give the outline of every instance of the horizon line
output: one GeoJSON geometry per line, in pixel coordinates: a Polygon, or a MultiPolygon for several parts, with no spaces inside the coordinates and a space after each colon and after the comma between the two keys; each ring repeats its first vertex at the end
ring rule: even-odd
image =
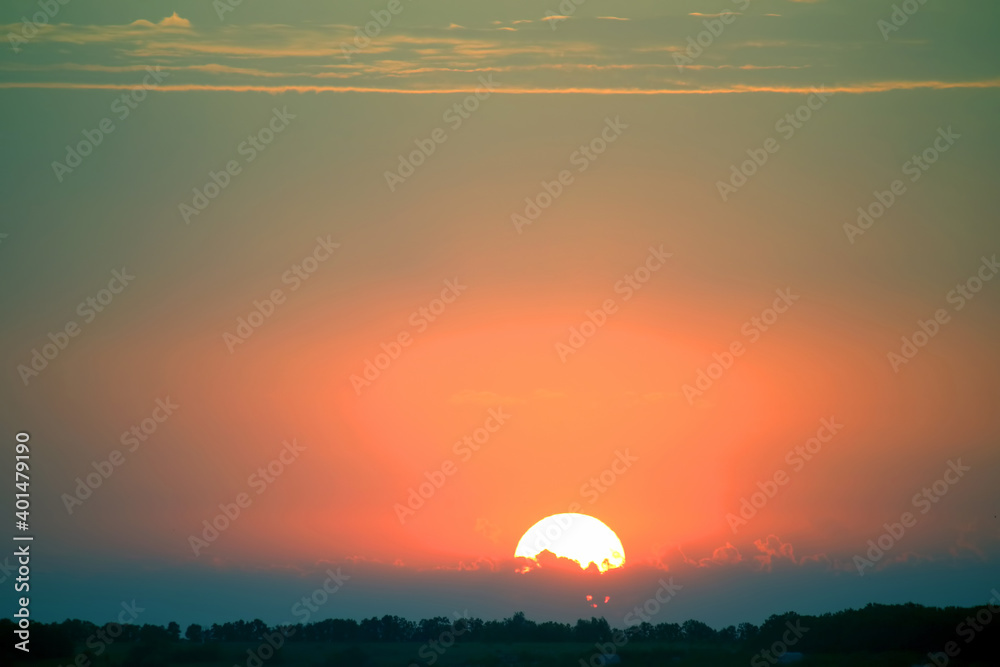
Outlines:
{"type": "MultiPolygon", "coordinates": [[[[697,95],[767,93],[790,94],[810,94],[820,91],[831,93],[857,94],[920,90],[985,89],[1000,88],[1000,79],[957,82],[931,81],[890,81],[832,86],[750,86],[738,85],[715,88],[681,89],[662,88],[654,89],[626,88],[500,88],[491,89],[491,94],[511,94],[520,95],[543,94],[612,95],[697,95]]],[[[431,95],[474,93],[482,87],[461,87],[417,89],[352,86],[326,86],[289,84],[272,86],[245,84],[178,84],[151,86],[145,89],[149,92],[260,92],[274,95],[291,92],[304,93],[363,93],[431,95]]],[[[22,82],[0,82],[0,89],[104,90],[130,90],[142,87],[132,84],[104,83],[22,82]]]]}

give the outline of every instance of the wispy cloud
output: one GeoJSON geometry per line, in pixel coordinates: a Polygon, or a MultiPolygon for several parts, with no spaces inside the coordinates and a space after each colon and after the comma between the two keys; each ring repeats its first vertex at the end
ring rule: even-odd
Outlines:
{"type": "MultiPolygon", "coordinates": [[[[689,12],[698,21],[678,21],[676,16],[631,21],[627,16],[606,15],[579,22],[581,30],[554,35],[536,25],[572,17],[554,14],[537,20],[511,18],[477,22],[466,19],[438,26],[388,26],[349,59],[344,56],[345,45],[354,44],[357,27],[347,23],[276,24],[260,23],[196,24],[176,13],[156,21],[143,19],[120,25],[53,24],[41,27],[16,62],[24,69],[4,67],[0,71],[21,73],[15,79],[0,82],[6,88],[110,88],[133,85],[127,68],[155,64],[179,74],[163,91],[340,92],[366,92],[419,94],[465,92],[476,87],[470,73],[507,72],[503,94],[671,95],[684,94],[804,93],[824,82],[835,92],[863,94],[896,90],[994,88],[1000,72],[983,63],[975,73],[938,67],[932,80],[918,57],[930,48],[928,36],[884,44],[877,32],[815,36],[815,15],[837,11],[831,3],[795,3],[812,6],[793,13],[812,16],[808,25],[791,15],[781,22],[769,22],[766,33],[743,30],[737,39],[719,38],[698,62],[687,67],[682,78],[665,55],[687,50],[691,30],[719,13],[689,12]],[[350,79],[350,85],[324,84],[323,80],[350,79]]],[[[740,20],[744,27],[765,17],[750,13],[740,20]]],[[[19,30],[19,24],[0,26],[0,32],[19,30]]]]}
{"type": "MultiPolygon", "coordinates": [[[[305,93],[334,93],[357,92],[392,94],[462,94],[475,92],[477,85],[433,88],[400,88],[369,86],[273,85],[178,84],[157,86],[156,92],[222,91],[227,92],[257,92],[275,94],[294,92],[305,93]]],[[[692,89],[588,88],[506,88],[496,90],[494,94],[533,95],[542,94],[591,95],[695,95],[773,93],[780,94],[809,95],[816,90],[816,86],[730,86],[714,88],[710,87],[692,89]]],[[[991,89],[1000,88],[1000,79],[985,81],[952,82],[930,81],[882,82],[849,86],[826,86],[825,90],[832,93],[858,94],[913,90],[991,89]]],[[[131,90],[135,84],[53,82],[0,82],[0,89],[67,89],[90,90],[131,90]]]]}
{"type": "Polygon", "coordinates": [[[191,23],[188,19],[184,19],[175,12],[170,16],[166,17],[157,23],[153,23],[149,21],[140,19],[129,24],[133,26],[155,28],[191,28],[191,23]]]}

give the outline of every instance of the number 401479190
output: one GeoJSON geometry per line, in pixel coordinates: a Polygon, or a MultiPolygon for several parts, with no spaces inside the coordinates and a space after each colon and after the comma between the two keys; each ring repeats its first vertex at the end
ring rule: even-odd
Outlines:
{"type": "Polygon", "coordinates": [[[28,443],[29,435],[23,432],[16,435],[17,443],[15,449],[15,486],[20,493],[15,493],[16,503],[16,517],[21,521],[27,523],[29,514],[28,510],[30,506],[29,497],[29,467],[30,451],[28,443]]]}

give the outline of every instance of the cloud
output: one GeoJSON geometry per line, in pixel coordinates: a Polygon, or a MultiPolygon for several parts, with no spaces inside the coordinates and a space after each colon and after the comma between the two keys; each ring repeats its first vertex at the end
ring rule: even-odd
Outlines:
{"type": "MultiPolygon", "coordinates": [[[[275,95],[286,93],[360,93],[429,95],[467,94],[476,92],[478,86],[474,83],[447,87],[409,88],[368,85],[341,86],[298,84],[273,85],[233,84],[182,84],[157,86],[157,92],[246,92],[267,93],[275,95]]],[[[534,95],[631,95],[635,96],[743,94],[767,93],[774,94],[808,95],[815,91],[814,86],[738,85],[718,87],[645,89],[641,88],[538,87],[534,88],[499,88],[493,94],[534,95]]],[[[897,81],[827,87],[826,91],[831,93],[862,94],[909,90],[1000,89],[1000,79],[977,81],[952,82],[934,81],[897,81]]],[[[132,90],[135,83],[104,83],[24,82],[0,82],[0,89],[123,90],[132,90]]],[[[696,406],[711,407],[712,403],[706,402],[702,405],[696,402],[696,406]]]]}
{"type": "Polygon", "coordinates": [[[181,17],[175,12],[172,15],[161,20],[159,24],[161,26],[166,26],[190,28],[192,23],[188,20],[181,17]]]}
{"type": "Polygon", "coordinates": [[[710,558],[702,559],[701,566],[720,565],[734,565],[743,561],[742,555],[736,547],[728,542],[724,546],[716,548],[710,558]]]}
{"type": "MultiPolygon", "coordinates": [[[[216,91],[332,93],[353,92],[420,94],[472,92],[478,84],[467,72],[507,72],[500,94],[660,95],[681,94],[803,93],[823,81],[803,77],[796,69],[822,72],[831,92],[866,94],[892,90],[996,88],[997,71],[984,64],[971,69],[941,64],[933,81],[925,78],[928,43],[948,49],[951,33],[911,41],[895,40],[887,45],[876,34],[819,32],[803,23],[802,14],[815,24],[820,16],[838,16],[834,3],[813,3],[807,12],[793,14],[744,40],[722,40],[680,76],[669,54],[683,51],[692,26],[669,15],[651,17],[657,29],[637,32],[626,39],[610,23],[630,20],[624,16],[605,15],[589,22],[587,30],[553,41],[547,31],[518,29],[527,19],[494,20],[481,29],[454,23],[416,28],[393,24],[347,58],[343,45],[354,45],[356,26],[338,22],[271,24],[205,24],[197,27],[175,12],[155,23],[145,19],[122,25],[52,24],[39,29],[19,64],[72,63],[78,75],[61,78],[55,75],[22,77],[4,87],[98,89],[110,84],[135,85],[124,71],[121,77],[97,75],[100,67],[124,66],[152,60],[179,73],[162,91],[216,91]],[[351,85],[321,85],[315,79],[351,78],[351,85]],[[269,85],[257,85],[262,77],[269,85]]],[[[552,24],[572,17],[552,14],[534,22],[552,24]]],[[[691,17],[713,16],[706,12],[690,12],[691,17]]],[[[0,29],[21,30],[16,23],[0,29]]],[[[757,14],[746,21],[765,20],[757,14]]]]}
{"type": "Polygon", "coordinates": [[[172,15],[164,18],[159,22],[155,24],[149,21],[141,19],[133,22],[129,25],[133,26],[153,28],[191,28],[191,24],[190,20],[182,18],[175,11],[172,15]]]}
{"type": "Polygon", "coordinates": [[[710,556],[695,558],[688,556],[680,546],[668,550],[658,562],[658,566],[671,571],[680,572],[687,570],[722,569],[766,573],[770,573],[777,567],[781,569],[820,566],[819,569],[829,571],[836,569],[830,558],[825,554],[817,554],[798,558],[791,543],[784,541],[776,535],[770,534],[765,538],[757,539],[745,549],[747,555],[738,547],[727,541],[724,545],[713,549],[710,556]]]}
{"type": "MultiPolygon", "coordinates": [[[[976,559],[985,562],[989,559],[984,548],[989,541],[989,535],[984,535],[976,526],[974,521],[973,523],[958,526],[958,534],[954,545],[947,550],[953,557],[958,558],[964,557],[966,554],[970,554],[976,559]]],[[[992,546],[996,546],[995,541],[992,546]]]]}
{"type": "Polygon", "coordinates": [[[559,556],[547,550],[543,550],[532,559],[526,558],[518,558],[514,561],[519,564],[518,571],[522,573],[538,570],[559,571],[574,575],[583,573],[592,576],[600,576],[601,572],[597,565],[592,562],[585,569],[575,560],[559,556]]]}
{"type": "Polygon", "coordinates": [[[794,565],[796,561],[793,548],[791,544],[783,541],[773,534],[763,539],[758,539],[754,541],[754,545],[760,553],[753,558],[759,563],[762,570],[771,571],[774,564],[783,561],[789,562],[794,565]]]}

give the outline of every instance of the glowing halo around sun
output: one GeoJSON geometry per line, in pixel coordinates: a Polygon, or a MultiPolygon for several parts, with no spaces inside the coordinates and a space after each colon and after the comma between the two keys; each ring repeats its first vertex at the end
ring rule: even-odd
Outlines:
{"type": "Polygon", "coordinates": [[[535,560],[538,555],[546,550],[559,557],[575,560],[584,570],[593,562],[601,572],[622,566],[625,562],[625,553],[621,542],[615,533],[601,521],[591,516],[574,513],[564,513],[546,517],[532,526],[522,537],[515,550],[515,556],[535,560]]]}

